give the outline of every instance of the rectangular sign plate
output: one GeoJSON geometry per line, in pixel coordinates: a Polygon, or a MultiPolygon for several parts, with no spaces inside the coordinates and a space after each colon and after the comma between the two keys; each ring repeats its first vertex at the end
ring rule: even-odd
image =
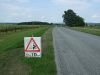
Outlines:
{"type": "Polygon", "coordinates": [[[41,57],[41,37],[24,37],[24,47],[25,57],[41,57]]]}

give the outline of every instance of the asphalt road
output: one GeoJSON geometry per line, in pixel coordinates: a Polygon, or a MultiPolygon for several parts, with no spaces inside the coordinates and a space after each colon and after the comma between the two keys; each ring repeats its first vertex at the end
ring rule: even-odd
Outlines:
{"type": "Polygon", "coordinates": [[[98,36],[93,35],[89,34],[76,31],[61,27],[55,27],[53,30],[53,40],[55,52],[55,59],[57,67],[57,75],[100,75],[100,37],[98,36]]]}

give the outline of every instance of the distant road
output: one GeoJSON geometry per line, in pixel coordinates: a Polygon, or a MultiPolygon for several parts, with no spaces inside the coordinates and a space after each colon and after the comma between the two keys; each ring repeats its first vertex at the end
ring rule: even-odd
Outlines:
{"type": "Polygon", "coordinates": [[[53,30],[53,37],[54,45],[55,53],[55,57],[57,68],[57,75],[100,75],[100,37],[98,36],[93,35],[89,34],[76,31],[61,27],[55,27],[53,30]]]}

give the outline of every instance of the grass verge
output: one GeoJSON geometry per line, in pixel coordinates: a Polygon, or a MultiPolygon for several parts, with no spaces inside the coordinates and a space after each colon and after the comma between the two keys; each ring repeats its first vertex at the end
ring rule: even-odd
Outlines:
{"type": "Polygon", "coordinates": [[[44,32],[49,28],[47,27],[43,27],[45,28],[40,28],[33,30],[26,31],[14,34],[12,34],[3,39],[4,40],[0,42],[4,44],[0,44],[1,49],[0,50],[0,74],[5,75],[56,75],[56,67],[54,59],[54,54],[52,42],[52,29],[48,30],[44,35],[44,32]],[[35,36],[39,36],[43,35],[42,38],[42,48],[43,46],[42,50],[43,54],[42,52],[42,58],[26,58],[24,57],[23,40],[22,40],[24,36],[29,36],[33,34],[35,36]],[[8,42],[5,42],[6,41],[8,42]],[[4,47],[6,48],[3,48],[4,47]]]}
{"type": "Polygon", "coordinates": [[[91,27],[93,28],[89,27],[72,27],[71,29],[77,30],[78,31],[85,32],[90,34],[94,34],[95,35],[100,36],[100,29],[99,28],[91,27]]]}
{"type": "Polygon", "coordinates": [[[53,42],[52,37],[52,29],[49,29],[42,37],[42,58],[22,58],[23,62],[30,66],[31,67],[31,71],[29,75],[56,75],[56,68],[54,56],[53,42]]]}

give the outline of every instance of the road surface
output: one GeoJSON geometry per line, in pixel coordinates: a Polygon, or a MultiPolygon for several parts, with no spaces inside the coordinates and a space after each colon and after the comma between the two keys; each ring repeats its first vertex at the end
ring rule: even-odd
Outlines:
{"type": "Polygon", "coordinates": [[[93,35],[89,34],[76,31],[61,27],[55,27],[53,30],[53,37],[55,53],[55,59],[57,67],[57,75],[100,75],[100,37],[98,36],[93,35]]]}

